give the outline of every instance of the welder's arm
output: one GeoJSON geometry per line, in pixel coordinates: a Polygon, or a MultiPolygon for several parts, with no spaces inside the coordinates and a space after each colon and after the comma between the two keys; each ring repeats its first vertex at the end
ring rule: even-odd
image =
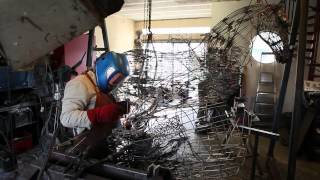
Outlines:
{"type": "Polygon", "coordinates": [[[89,128],[91,127],[91,123],[87,115],[87,107],[92,96],[93,95],[90,95],[87,88],[82,82],[78,81],[69,81],[65,87],[64,96],[62,100],[62,110],[60,118],[62,125],[66,127],[73,128],[89,128]]]}
{"type": "Polygon", "coordinates": [[[112,125],[116,124],[117,122],[123,114],[125,114],[129,113],[130,109],[130,103],[127,99],[126,101],[111,103],[107,105],[93,109],[87,111],[87,114],[89,119],[93,125],[98,124],[104,123],[108,123],[112,125]]]}
{"type": "Polygon", "coordinates": [[[122,115],[127,113],[127,105],[123,105],[123,103],[113,103],[106,105],[102,107],[96,108],[87,111],[87,107],[92,96],[88,91],[86,86],[82,82],[78,81],[70,81],[65,88],[64,97],[62,101],[62,112],[60,118],[61,122],[65,127],[74,128],[90,128],[92,123],[94,126],[95,124],[108,123],[113,124],[117,122],[122,115]]]}
{"type": "Polygon", "coordinates": [[[116,124],[116,123],[119,119],[125,112],[124,110],[119,104],[115,103],[112,103],[101,107],[95,108],[87,111],[87,114],[89,119],[93,125],[101,124],[105,124],[106,123],[112,125],[112,126],[116,124]]]}

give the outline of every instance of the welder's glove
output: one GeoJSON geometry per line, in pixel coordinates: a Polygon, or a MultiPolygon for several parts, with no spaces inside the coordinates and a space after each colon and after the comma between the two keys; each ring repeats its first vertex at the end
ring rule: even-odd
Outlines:
{"type": "Polygon", "coordinates": [[[130,111],[130,101],[128,100],[124,100],[126,101],[121,101],[116,103],[121,107],[123,114],[128,114],[130,111]]]}
{"type": "Polygon", "coordinates": [[[89,110],[87,110],[87,114],[89,119],[93,125],[95,125],[101,123],[109,123],[112,125],[114,125],[124,113],[124,111],[122,107],[116,103],[111,103],[113,104],[110,104],[100,107],[89,110]]]}

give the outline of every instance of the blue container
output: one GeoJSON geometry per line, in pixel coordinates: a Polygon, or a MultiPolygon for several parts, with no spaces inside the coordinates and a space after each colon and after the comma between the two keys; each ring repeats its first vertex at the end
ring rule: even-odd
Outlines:
{"type": "Polygon", "coordinates": [[[8,84],[9,79],[8,76],[9,74],[10,76],[10,88],[13,90],[24,89],[29,88],[33,88],[34,86],[34,76],[32,72],[28,71],[13,71],[11,70],[8,75],[8,73],[9,69],[10,71],[9,67],[6,66],[0,67],[0,92],[7,91],[9,82],[8,84]]]}

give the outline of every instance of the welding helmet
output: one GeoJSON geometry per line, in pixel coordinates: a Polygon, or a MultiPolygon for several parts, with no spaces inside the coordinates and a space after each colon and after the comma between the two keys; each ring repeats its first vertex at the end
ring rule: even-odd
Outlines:
{"type": "Polygon", "coordinates": [[[105,93],[109,93],[111,91],[117,86],[123,82],[125,78],[129,75],[129,66],[128,61],[125,55],[113,52],[109,52],[102,54],[96,61],[95,67],[96,73],[97,85],[100,90],[105,93]]]}

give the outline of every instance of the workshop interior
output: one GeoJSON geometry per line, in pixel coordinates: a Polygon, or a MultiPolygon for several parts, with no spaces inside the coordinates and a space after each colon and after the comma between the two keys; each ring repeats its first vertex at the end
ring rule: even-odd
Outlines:
{"type": "Polygon", "coordinates": [[[320,53],[319,43],[320,21],[320,0],[314,0],[22,0],[0,0],[0,180],[53,180],[68,179],[121,180],[244,180],[248,179],[267,180],[271,179],[282,180],[316,180],[320,179],[320,53]]]}

